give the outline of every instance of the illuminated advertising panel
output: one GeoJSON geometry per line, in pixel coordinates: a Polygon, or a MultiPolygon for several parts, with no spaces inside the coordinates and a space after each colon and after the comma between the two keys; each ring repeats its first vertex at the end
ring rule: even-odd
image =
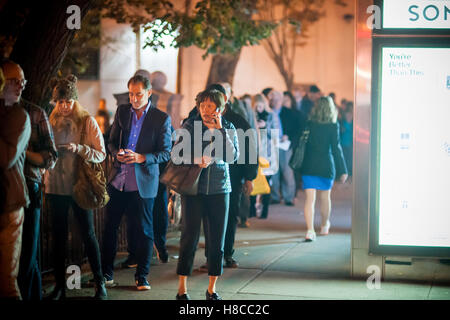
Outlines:
{"type": "Polygon", "coordinates": [[[376,107],[373,115],[376,121],[373,135],[377,140],[373,145],[372,160],[376,160],[372,169],[372,185],[374,189],[371,206],[376,219],[371,222],[377,226],[371,231],[372,249],[379,251],[391,247],[393,253],[408,253],[414,255],[443,256],[450,254],[450,39],[431,39],[416,41],[395,39],[395,40],[375,40],[376,48],[376,107]]]}
{"type": "Polygon", "coordinates": [[[450,29],[450,0],[383,0],[383,28],[388,29],[450,29]]]}

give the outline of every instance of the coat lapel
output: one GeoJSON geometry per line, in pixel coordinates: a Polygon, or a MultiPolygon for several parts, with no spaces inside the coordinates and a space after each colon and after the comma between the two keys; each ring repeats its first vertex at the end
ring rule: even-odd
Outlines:
{"type": "Polygon", "coordinates": [[[122,137],[121,147],[125,149],[127,146],[131,128],[131,124],[132,120],[131,116],[132,116],[131,104],[128,106],[130,107],[125,109],[123,114],[122,117],[121,129],[123,130],[122,137]]]}
{"type": "Polygon", "coordinates": [[[141,145],[145,139],[151,139],[151,138],[148,134],[149,131],[151,127],[152,115],[153,112],[155,108],[152,101],[152,103],[145,117],[138,139],[136,146],[136,152],[139,152],[141,145]]]}

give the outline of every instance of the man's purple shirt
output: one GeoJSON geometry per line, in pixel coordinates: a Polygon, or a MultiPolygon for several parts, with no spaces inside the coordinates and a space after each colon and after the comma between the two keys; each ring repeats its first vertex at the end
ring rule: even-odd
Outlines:
{"type": "MultiPolygon", "coordinates": [[[[121,191],[128,192],[138,191],[138,189],[135,172],[135,163],[127,164],[121,163],[120,170],[112,181],[111,183],[116,189],[121,191]]],[[[127,146],[126,149],[129,149],[135,152],[137,143],[142,127],[142,126],[152,102],[149,102],[142,115],[140,119],[137,119],[137,115],[135,110],[131,107],[132,119],[131,128],[127,146]]]]}

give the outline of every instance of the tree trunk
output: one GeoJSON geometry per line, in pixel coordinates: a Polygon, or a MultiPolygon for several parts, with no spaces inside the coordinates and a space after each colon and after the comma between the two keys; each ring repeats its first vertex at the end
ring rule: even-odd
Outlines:
{"type": "Polygon", "coordinates": [[[73,39],[76,30],[72,30],[67,27],[67,19],[73,14],[65,12],[70,5],[77,5],[80,9],[80,21],[84,16],[92,4],[92,0],[75,0],[69,1],[54,0],[46,4],[40,1],[33,2],[30,12],[23,27],[19,33],[12,52],[10,58],[14,61],[21,65],[28,83],[23,95],[25,99],[42,106],[46,105],[50,96],[50,88],[48,88],[49,81],[56,75],[67,53],[69,46],[73,39]]]}
{"type": "Polygon", "coordinates": [[[220,54],[214,55],[212,61],[207,82],[206,87],[213,83],[224,82],[228,82],[232,86],[234,78],[236,67],[240,57],[241,51],[240,50],[234,54],[226,54],[224,55],[220,54]]]}

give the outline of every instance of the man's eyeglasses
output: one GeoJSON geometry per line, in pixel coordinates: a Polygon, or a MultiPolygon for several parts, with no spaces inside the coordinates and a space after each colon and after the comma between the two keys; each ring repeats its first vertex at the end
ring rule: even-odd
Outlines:
{"type": "Polygon", "coordinates": [[[27,80],[23,79],[20,79],[12,78],[10,79],[6,79],[6,81],[17,86],[19,86],[19,85],[23,87],[27,84],[27,80]]]}

